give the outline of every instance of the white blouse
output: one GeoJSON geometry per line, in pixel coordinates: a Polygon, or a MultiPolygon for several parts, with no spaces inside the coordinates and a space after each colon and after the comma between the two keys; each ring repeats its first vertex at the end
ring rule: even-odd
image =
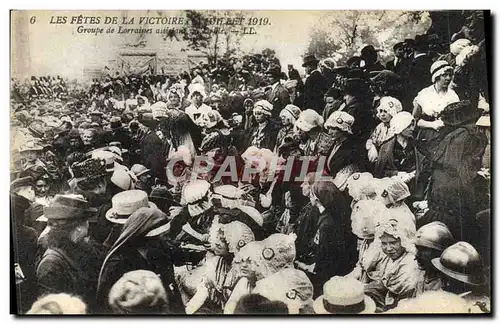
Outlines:
{"type": "Polygon", "coordinates": [[[435,90],[434,85],[428,87],[421,90],[415,98],[413,104],[417,103],[422,109],[422,113],[429,116],[437,117],[442,111],[446,106],[452,103],[460,101],[458,96],[455,91],[449,88],[445,94],[440,94],[435,90]]]}

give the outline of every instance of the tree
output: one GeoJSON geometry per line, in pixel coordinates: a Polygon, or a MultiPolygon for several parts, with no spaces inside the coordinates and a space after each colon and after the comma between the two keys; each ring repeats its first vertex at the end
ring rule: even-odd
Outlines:
{"type": "Polygon", "coordinates": [[[207,55],[210,61],[215,63],[223,54],[233,52],[237,50],[241,37],[241,32],[238,25],[233,23],[244,18],[244,12],[233,10],[210,10],[206,11],[186,10],[186,17],[188,24],[182,29],[181,33],[189,48],[200,51],[207,55]]]}
{"type": "Polygon", "coordinates": [[[335,44],[334,40],[331,38],[329,33],[323,30],[313,29],[310,34],[311,39],[308,47],[306,55],[314,54],[318,59],[323,59],[329,57],[334,57],[336,52],[340,49],[339,45],[335,44]]]}
{"type": "Polygon", "coordinates": [[[381,50],[379,58],[383,61],[387,61],[392,55],[392,46],[406,38],[413,37],[417,34],[423,34],[431,24],[428,12],[409,12],[386,10],[384,11],[334,11],[326,13],[317,23],[313,28],[307,54],[314,54],[321,58],[326,56],[333,57],[341,64],[345,63],[347,59],[359,53],[363,46],[370,44],[381,50]]]}

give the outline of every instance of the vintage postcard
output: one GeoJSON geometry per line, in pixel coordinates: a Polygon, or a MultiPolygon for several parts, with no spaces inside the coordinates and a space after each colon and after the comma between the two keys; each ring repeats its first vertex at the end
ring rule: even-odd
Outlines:
{"type": "Polygon", "coordinates": [[[430,314],[491,314],[491,181],[490,65],[490,11],[477,10],[353,11],[249,10],[179,10],[105,11],[10,10],[10,194],[12,315],[49,314],[261,315],[430,314]]]}

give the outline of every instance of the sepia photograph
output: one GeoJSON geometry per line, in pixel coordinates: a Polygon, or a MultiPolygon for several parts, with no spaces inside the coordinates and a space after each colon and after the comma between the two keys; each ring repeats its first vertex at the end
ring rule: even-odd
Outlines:
{"type": "Polygon", "coordinates": [[[9,153],[10,247],[10,314],[18,316],[43,315],[165,315],[194,316],[269,315],[322,317],[344,315],[382,318],[387,315],[460,314],[465,317],[492,316],[491,143],[490,100],[492,72],[492,21],[490,10],[10,10],[9,153]]]}

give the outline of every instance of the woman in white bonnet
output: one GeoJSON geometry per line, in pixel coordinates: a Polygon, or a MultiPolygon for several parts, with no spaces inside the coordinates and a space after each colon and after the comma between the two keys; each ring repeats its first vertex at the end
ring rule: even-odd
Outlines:
{"type": "Polygon", "coordinates": [[[279,131],[277,136],[276,145],[274,149],[274,153],[278,154],[278,150],[284,142],[285,137],[293,136],[293,126],[299,116],[301,112],[300,108],[296,106],[289,104],[281,111],[279,116],[281,119],[282,127],[279,131]]]}
{"type": "Polygon", "coordinates": [[[376,199],[377,195],[377,187],[380,179],[374,178],[372,174],[368,172],[362,172],[364,173],[355,172],[347,181],[347,187],[348,193],[352,199],[350,206],[353,209],[357,202],[364,200],[372,200],[376,199]]]}
{"type": "Polygon", "coordinates": [[[234,221],[227,224],[221,224],[215,219],[210,232],[210,240],[211,248],[215,256],[208,256],[205,266],[206,272],[197,288],[196,293],[186,305],[186,314],[192,314],[198,312],[218,313],[222,312],[223,308],[231,293],[236,283],[238,276],[232,267],[233,255],[250,242],[254,241],[254,235],[251,229],[246,225],[238,221],[234,221]]]}
{"type": "Polygon", "coordinates": [[[378,244],[374,244],[375,234],[375,227],[378,222],[382,220],[387,209],[380,201],[362,200],[357,203],[353,208],[351,219],[352,232],[358,237],[359,255],[355,268],[345,276],[354,278],[363,283],[367,283],[381,279],[383,267],[385,266],[386,258],[378,244]]]}
{"type": "Polygon", "coordinates": [[[403,109],[401,102],[395,98],[386,96],[381,98],[379,106],[376,108],[377,112],[377,118],[381,121],[376,127],[373,131],[370,137],[366,143],[366,147],[368,154],[369,161],[373,163],[377,159],[378,155],[378,151],[383,142],[389,139],[393,135],[391,131],[390,122],[393,116],[402,111],[403,109]]]}
{"type": "Polygon", "coordinates": [[[394,136],[382,144],[375,165],[373,175],[378,178],[398,176],[412,188],[411,180],[415,179],[416,173],[416,147],[413,138],[413,134],[415,127],[415,120],[411,114],[403,111],[397,114],[392,118],[390,123],[394,136]]]}
{"type": "Polygon", "coordinates": [[[389,209],[384,219],[375,226],[375,244],[379,245],[385,255],[381,262],[385,265],[382,269],[382,275],[380,279],[365,285],[365,291],[376,303],[378,312],[385,311],[396,306],[400,300],[412,297],[418,280],[418,276],[420,272],[418,265],[415,259],[415,246],[409,237],[404,227],[397,219],[397,215],[389,209]]]}
{"type": "Polygon", "coordinates": [[[309,278],[304,272],[297,269],[289,268],[284,268],[279,271],[263,279],[256,282],[256,286],[252,293],[261,295],[271,300],[276,300],[284,302],[287,306],[290,314],[314,314],[313,307],[313,286],[309,278]]]}
{"type": "Polygon", "coordinates": [[[293,269],[296,255],[295,244],[296,234],[291,234],[287,235],[278,233],[271,235],[263,241],[252,242],[245,246],[235,255],[234,263],[240,274],[240,278],[237,283],[224,309],[224,313],[232,313],[237,302],[242,296],[251,293],[256,286],[257,282],[272,275],[285,268],[293,269]]]}
{"type": "Polygon", "coordinates": [[[411,194],[407,185],[398,177],[393,177],[391,178],[387,178],[381,179],[377,192],[377,199],[383,203],[388,208],[394,211],[394,215],[397,215],[399,221],[403,223],[409,232],[408,233],[411,238],[416,234],[416,227],[415,225],[416,221],[415,216],[411,211],[405,202],[405,199],[409,198],[411,194]]]}

